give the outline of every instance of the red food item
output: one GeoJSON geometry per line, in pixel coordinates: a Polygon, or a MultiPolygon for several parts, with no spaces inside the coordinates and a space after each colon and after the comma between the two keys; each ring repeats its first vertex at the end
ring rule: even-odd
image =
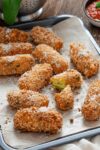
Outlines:
{"type": "Polygon", "coordinates": [[[100,20],[100,8],[96,8],[96,3],[99,2],[100,2],[100,0],[96,0],[94,1],[87,6],[87,12],[88,16],[89,16],[95,20],[100,20]]]}

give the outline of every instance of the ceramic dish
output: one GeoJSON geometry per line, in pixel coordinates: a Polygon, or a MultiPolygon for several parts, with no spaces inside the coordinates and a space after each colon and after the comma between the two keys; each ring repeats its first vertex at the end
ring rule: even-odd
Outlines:
{"type": "Polygon", "coordinates": [[[97,27],[100,27],[100,20],[96,20],[91,17],[87,14],[87,8],[86,10],[87,6],[94,0],[84,0],[83,3],[83,10],[85,14],[86,17],[90,23],[97,27]]]}

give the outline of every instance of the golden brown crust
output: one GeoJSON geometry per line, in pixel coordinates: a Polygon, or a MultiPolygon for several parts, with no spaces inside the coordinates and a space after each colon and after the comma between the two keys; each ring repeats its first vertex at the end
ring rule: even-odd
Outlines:
{"type": "Polygon", "coordinates": [[[63,44],[63,42],[61,38],[57,36],[54,32],[50,31],[46,28],[37,26],[38,27],[33,27],[32,32],[31,30],[31,35],[34,43],[37,44],[46,44],[52,47],[58,51],[62,48],[63,44]]]}
{"type": "Polygon", "coordinates": [[[32,44],[28,43],[23,43],[19,42],[21,43],[9,43],[5,44],[1,43],[0,46],[0,56],[9,56],[19,54],[32,54],[33,47],[32,44]]]}
{"type": "Polygon", "coordinates": [[[99,63],[93,56],[90,52],[86,50],[82,44],[71,43],[70,46],[70,52],[71,58],[73,62],[76,67],[81,73],[87,77],[90,77],[94,75],[98,72],[99,68],[99,63]]]}
{"type": "Polygon", "coordinates": [[[47,107],[49,102],[48,99],[48,97],[38,92],[36,92],[28,90],[18,90],[16,91],[12,91],[7,94],[7,99],[9,104],[13,109],[17,109],[30,107],[32,106],[36,107],[40,107],[44,106],[47,107]]]}
{"type": "Polygon", "coordinates": [[[84,117],[85,120],[90,121],[95,121],[99,119],[100,117],[100,105],[99,105],[94,101],[85,101],[85,102],[82,107],[82,113],[84,117]]]}
{"type": "Polygon", "coordinates": [[[42,88],[49,83],[50,78],[52,75],[53,70],[50,64],[46,64],[47,63],[43,64],[38,64],[33,67],[32,70],[29,71],[23,74],[19,80],[19,83],[18,81],[20,89],[24,89],[29,90],[38,91],[42,88]]]}
{"type": "Polygon", "coordinates": [[[29,37],[28,33],[17,29],[10,29],[2,27],[0,27],[0,43],[4,43],[15,42],[27,42],[29,38],[29,37]]]}
{"type": "Polygon", "coordinates": [[[14,125],[15,129],[18,129],[22,131],[35,132],[44,132],[53,133],[57,133],[62,126],[62,117],[60,113],[54,110],[49,110],[46,108],[45,107],[37,109],[33,107],[30,108],[22,109],[18,111],[17,112],[14,117],[14,125]]]}
{"type": "Polygon", "coordinates": [[[47,63],[51,64],[52,67],[54,71],[54,73],[58,74],[56,73],[60,73],[66,70],[67,70],[68,66],[68,62],[57,52],[51,47],[47,45],[43,44],[39,44],[41,45],[36,46],[35,50],[33,52],[33,56],[42,63],[47,63]]]}
{"type": "Polygon", "coordinates": [[[11,75],[22,74],[27,71],[31,69],[31,68],[35,63],[35,61],[33,57],[29,54],[24,54],[22,55],[7,56],[5,56],[0,58],[0,75],[11,75]]]}
{"type": "Polygon", "coordinates": [[[82,113],[85,119],[89,121],[94,121],[99,119],[100,117],[100,80],[95,80],[90,84],[89,88],[88,93],[86,97],[85,101],[82,107],[82,113]]]}
{"type": "Polygon", "coordinates": [[[100,103],[100,80],[98,79],[93,81],[92,81],[89,86],[88,93],[86,97],[86,101],[98,101],[96,102],[100,103]]]}
{"type": "Polygon", "coordinates": [[[65,89],[66,85],[69,85],[73,88],[80,88],[82,84],[83,80],[83,79],[80,73],[76,70],[72,69],[68,69],[68,70],[62,73],[55,75],[53,77],[52,76],[50,80],[53,85],[53,81],[54,83],[56,79],[57,83],[57,85],[60,86],[60,84],[64,83],[64,87],[65,89]]]}
{"type": "Polygon", "coordinates": [[[74,104],[74,97],[70,86],[68,84],[64,89],[64,91],[63,89],[60,93],[56,93],[55,96],[55,100],[58,108],[62,110],[65,110],[72,109],[74,104]]]}

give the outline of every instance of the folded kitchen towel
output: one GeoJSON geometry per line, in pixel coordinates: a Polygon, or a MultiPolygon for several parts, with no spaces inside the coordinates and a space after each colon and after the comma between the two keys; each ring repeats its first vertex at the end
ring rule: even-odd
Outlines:
{"type": "MultiPolygon", "coordinates": [[[[88,140],[86,139],[81,139],[80,141],[73,143],[61,146],[50,149],[48,150],[100,150],[100,135],[97,136],[93,138],[88,140]]],[[[2,150],[1,147],[0,150],[2,150]]]]}
{"type": "Polygon", "coordinates": [[[100,135],[97,136],[93,138],[88,140],[89,139],[81,139],[80,141],[73,143],[61,146],[50,149],[51,150],[100,150],[100,135]]]}

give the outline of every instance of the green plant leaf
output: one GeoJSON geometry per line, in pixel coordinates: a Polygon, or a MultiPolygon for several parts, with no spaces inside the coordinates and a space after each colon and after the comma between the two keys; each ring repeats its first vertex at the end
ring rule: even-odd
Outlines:
{"type": "Polygon", "coordinates": [[[97,2],[96,4],[96,8],[100,8],[100,2],[97,2]]]}
{"type": "Polygon", "coordinates": [[[22,0],[3,0],[3,9],[4,19],[7,24],[10,25],[14,23],[16,19],[16,17],[18,13],[21,1],[22,0]]]}

